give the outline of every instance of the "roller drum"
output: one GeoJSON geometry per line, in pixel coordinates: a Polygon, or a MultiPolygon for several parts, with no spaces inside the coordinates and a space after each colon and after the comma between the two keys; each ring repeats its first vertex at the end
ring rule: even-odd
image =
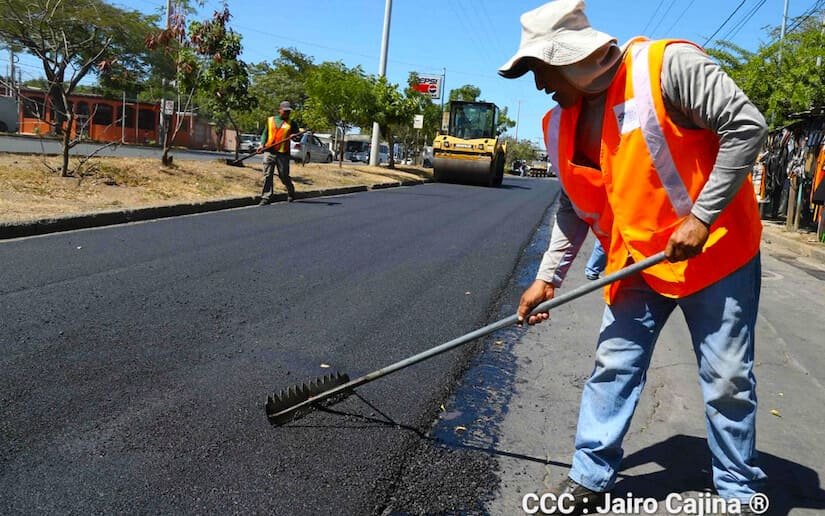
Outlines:
{"type": "Polygon", "coordinates": [[[488,185],[491,181],[491,177],[494,172],[492,168],[490,159],[481,160],[467,159],[461,159],[434,157],[434,175],[438,181],[459,183],[464,184],[471,184],[488,185]]]}

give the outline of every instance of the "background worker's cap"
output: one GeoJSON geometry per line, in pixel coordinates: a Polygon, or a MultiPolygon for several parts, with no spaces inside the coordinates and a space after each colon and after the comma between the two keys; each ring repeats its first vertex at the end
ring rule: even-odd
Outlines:
{"type": "Polygon", "coordinates": [[[528,71],[526,58],[532,57],[554,66],[562,66],[572,64],[583,60],[602,47],[617,42],[616,38],[592,28],[584,12],[585,4],[583,0],[556,0],[523,14],[520,19],[522,27],[521,42],[517,52],[497,73],[506,78],[517,78],[528,71]]]}
{"type": "Polygon", "coordinates": [[[292,109],[291,105],[289,101],[282,101],[279,106],[279,109],[282,110],[287,111],[291,111],[292,109]]]}

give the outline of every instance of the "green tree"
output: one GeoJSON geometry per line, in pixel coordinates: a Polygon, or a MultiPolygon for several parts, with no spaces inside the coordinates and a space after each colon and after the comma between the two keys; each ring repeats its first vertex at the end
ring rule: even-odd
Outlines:
{"type": "MultiPolygon", "coordinates": [[[[294,121],[300,125],[306,125],[304,118],[304,106],[308,97],[306,89],[306,80],[310,73],[316,66],[311,57],[293,48],[280,48],[278,52],[280,56],[271,63],[262,63],[250,65],[250,95],[257,99],[257,106],[245,113],[239,114],[238,120],[240,125],[247,130],[259,129],[259,124],[268,117],[277,112],[279,103],[284,100],[290,101],[295,110],[292,117],[294,121]]],[[[333,129],[331,124],[323,127],[316,125],[315,130],[333,129]]]]}
{"type": "Polygon", "coordinates": [[[139,12],[120,9],[100,0],[0,0],[3,14],[0,18],[0,41],[22,49],[40,59],[43,67],[48,93],[55,115],[52,123],[52,132],[62,136],[62,162],[60,173],[64,176],[72,175],[69,169],[69,151],[78,141],[70,139],[76,115],[72,111],[68,98],[88,74],[106,75],[119,63],[139,63],[143,46],[138,44],[151,29],[154,18],[145,16],[139,12]]]}
{"type": "Polygon", "coordinates": [[[504,137],[504,141],[506,142],[506,163],[511,163],[516,160],[524,160],[530,162],[538,158],[535,148],[530,141],[525,139],[517,141],[511,137],[504,137]]]}
{"type": "Polygon", "coordinates": [[[781,45],[778,39],[779,29],[775,28],[768,33],[774,37],[774,43],[762,45],[754,53],[724,41],[717,43],[717,47],[707,51],[735,81],[775,127],[789,123],[791,114],[825,104],[825,66],[817,66],[820,57],[825,62],[825,37],[822,33],[820,24],[821,14],[793,20],[789,25],[794,29],[788,31],[781,45]]]}
{"type": "Polygon", "coordinates": [[[509,129],[515,127],[516,122],[508,117],[508,109],[505,105],[505,107],[500,108],[498,117],[497,126],[496,131],[497,129],[498,134],[503,134],[509,129]]]}
{"type": "MultiPolygon", "coordinates": [[[[311,70],[306,79],[307,99],[305,105],[303,120],[308,127],[334,127],[344,135],[355,126],[365,127],[373,122],[368,114],[374,110],[373,84],[366,76],[360,66],[348,68],[341,62],[324,62],[311,70]]],[[[343,159],[343,137],[340,141],[339,159],[343,159]]]]}
{"type": "Polygon", "coordinates": [[[460,101],[475,102],[479,97],[481,92],[480,88],[470,84],[466,84],[456,89],[451,90],[449,96],[450,101],[460,101]]]}
{"type": "MultiPolygon", "coordinates": [[[[197,72],[184,75],[184,89],[197,89],[199,94],[201,113],[209,113],[216,126],[216,134],[223,136],[227,122],[234,128],[236,135],[241,135],[233,113],[251,108],[257,100],[249,94],[249,77],[246,63],[239,59],[241,48],[241,36],[226,27],[231,16],[227,7],[221,12],[216,11],[211,20],[200,22],[192,22],[188,28],[192,45],[182,49],[181,61],[197,72]],[[186,83],[193,80],[192,84],[186,83]]],[[[235,138],[235,158],[237,159],[240,139],[235,138]]]]}
{"type": "Polygon", "coordinates": [[[394,168],[394,154],[393,150],[396,136],[402,127],[412,126],[413,118],[419,109],[419,98],[408,96],[398,90],[398,86],[388,82],[385,76],[374,80],[372,91],[373,99],[371,103],[373,109],[368,114],[379,126],[381,134],[386,140],[390,149],[389,156],[389,168],[394,168]]]}
{"type": "Polygon", "coordinates": [[[423,115],[422,129],[413,129],[412,122],[396,125],[393,130],[398,139],[408,151],[412,151],[416,157],[420,155],[422,145],[431,145],[441,126],[442,116],[441,106],[433,102],[430,96],[418,91],[412,87],[420,82],[417,73],[411,72],[408,77],[407,86],[404,91],[404,95],[416,105],[413,115],[423,115]]]}

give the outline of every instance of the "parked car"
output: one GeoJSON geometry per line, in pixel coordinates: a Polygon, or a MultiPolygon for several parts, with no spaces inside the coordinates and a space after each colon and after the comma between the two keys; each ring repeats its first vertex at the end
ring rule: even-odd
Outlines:
{"type": "MultiPolygon", "coordinates": [[[[382,143],[379,147],[379,151],[378,164],[388,163],[389,159],[389,150],[388,145],[382,143]]],[[[359,161],[369,163],[370,159],[370,152],[371,144],[367,149],[357,153],[352,156],[352,161],[359,161]]]]}
{"type": "Polygon", "coordinates": [[[307,132],[302,135],[298,141],[291,141],[290,155],[293,160],[297,162],[306,163],[315,162],[330,163],[334,160],[332,151],[315,136],[311,133],[307,132]]]}
{"type": "Polygon", "coordinates": [[[256,150],[260,144],[260,136],[252,134],[241,134],[239,144],[239,150],[243,152],[252,152],[256,150]]]}

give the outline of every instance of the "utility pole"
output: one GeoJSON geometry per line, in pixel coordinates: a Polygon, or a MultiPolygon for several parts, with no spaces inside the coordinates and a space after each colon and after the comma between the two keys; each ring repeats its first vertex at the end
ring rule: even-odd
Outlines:
{"type": "Polygon", "coordinates": [[[8,83],[9,92],[9,96],[17,97],[16,93],[15,82],[15,58],[14,51],[10,48],[9,50],[10,54],[10,71],[8,83]]]}
{"type": "Polygon", "coordinates": [[[789,4],[789,0],[784,0],[784,8],[780,36],[780,43],[778,61],[781,68],[783,52],[784,40],[786,29],[787,20],[789,4]]]}
{"type": "Polygon", "coordinates": [[[442,114],[444,111],[444,107],[446,92],[446,68],[445,66],[442,70],[442,79],[440,95],[441,95],[441,108],[442,114]]]}
{"type": "MultiPolygon", "coordinates": [[[[386,65],[388,49],[389,36],[392,4],[392,0],[386,0],[384,20],[381,53],[379,67],[379,77],[384,77],[386,74],[386,65]]],[[[380,128],[378,123],[374,121],[373,126],[369,165],[374,166],[378,164],[380,152],[380,128]]]]}
{"type": "MultiPolygon", "coordinates": [[[[778,59],[779,72],[781,75],[781,68],[783,53],[784,40],[786,29],[788,8],[789,6],[789,0],[784,0],[784,8],[781,26],[778,59]]],[[[775,105],[771,108],[770,126],[773,126],[775,117],[775,105]]]]}
{"type": "Polygon", "coordinates": [[[517,116],[515,130],[515,142],[518,143],[518,131],[519,127],[520,111],[521,100],[519,98],[518,103],[517,112],[517,116]]]}

